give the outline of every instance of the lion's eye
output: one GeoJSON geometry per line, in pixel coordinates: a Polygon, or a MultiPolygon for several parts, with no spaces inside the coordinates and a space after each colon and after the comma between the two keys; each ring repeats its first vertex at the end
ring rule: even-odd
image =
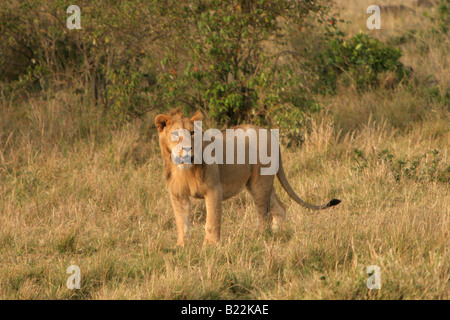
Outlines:
{"type": "Polygon", "coordinates": [[[190,131],[190,134],[191,136],[194,135],[194,131],[190,131]]]}
{"type": "Polygon", "coordinates": [[[179,135],[178,131],[174,131],[173,133],[172,131],[172,137],[176,138],[180,136],[179,135]]]}

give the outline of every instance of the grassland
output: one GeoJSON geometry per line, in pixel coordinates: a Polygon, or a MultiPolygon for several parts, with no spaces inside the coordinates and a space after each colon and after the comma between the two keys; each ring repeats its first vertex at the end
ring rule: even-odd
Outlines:
{"type": "MultiPolygon", "coordinates": [[[[444,98],[450,91],[449,36],[431,32],[433,23],[421,14],[427,9],[417,8],[417,14],[400,13],[386,16],[381,30],[370,32],[383,40],[398,44],[404,53],[402,62],[413,68],[415,82],[393,88],[378,88],[362,93],[351,87],[343,87],[336,96],[318,97],[323,108],[322,112],[311,115],[304,129],[305,143],[299,148],[283,149],[283,162],[292,186],[301,197],[311,202],[320,203],[335,197],[344,200],[339,206],[320,213],[311,213],[292,202],[277,182],[276,187],[282,201],[288,205],[288,215],[284,228],[276,234],[256,232],[257,218],[250,196],[244,193],[224,203],[222,242],[219,247],[202,249],[204,233],[205,208],[200,200],[193,205],[193,244],[186,248],[176,248],[176,234],[173,216],[162,175],[162,166],[152,113],[119,129],[110,130],[92,106],[67,92],[49,92],[41,96],[12,102],[1,95],[0,113],[0,299],[448,299],[449,293],[449,104],[444,98]],[[81,290],[68,290],[66,268],[71,265],[81,267],[81,290]],[[381,290],[367,289],[367,267],[372,265],[381,267],[381,290]]],[[[368,1],[340,1],[336,3],[342,8],[341,17],[353,22],[344,27],[350,35],[366,28],[368,1]]]]}

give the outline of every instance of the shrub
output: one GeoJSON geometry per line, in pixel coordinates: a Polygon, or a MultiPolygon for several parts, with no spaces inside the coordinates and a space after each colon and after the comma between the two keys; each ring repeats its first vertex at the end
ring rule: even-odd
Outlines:
{"type": "Polygon", "coordinates": [[[165,69],[159,80],[165,90],[168,106],[181,102],[187,108],[200,107],[219,123],[234,124],[249,121],[266,124],[273,119],[275,109],[279,111],[287,105],[291,108],[304,108],[305,93],[300,90],[298,81],[295,77],[292,64],[277,64],[280,51],[286,38],[281,29],[281,24],[298,26],[309,13],[326,14],[326,8],[319,3],[328,1],[300,1],[280,0],[270,1],[242,0],[232,2],[219,0],[210,2],[194,1],[189,4],[177,1],[158,3],[156,9],[164,19],[164,27],[171,35],[162,50],[166,54],[161,63],[165,69]],[[179,48],[179,55],[172,48],[179,48]]]}
{"type": "Polygon", "coordinates": [[[300,85],[302,80],[294,72],[295,66],[291,63],[277,63],[285,42],[284,26],[299,26],[308,14],[327,16],[329,0],[302,0],[293,2],[288,0],[262,1],[258,0],[166,1],[139,0],[133,1],[115,1],[99,0],[94,3],[84,0],[76,3],[81,9],[81,30],[67,30],[67,3],[61,0],[31,0],[24,2],[0,3],[0,42],[8,44],[1,47],[0,74],[7,75],[7,81],[29,92],[39,94],[46,91],[53,92],[63,86],[70,87],[85,100],[93,101],[107,118],[122,121],[144,113],[151,108],[168,109],[180,104],[186,109],[201,108],[222,125],[251,121],[263,124],[278,124],[273,115],[281,110],[289,109],[286,115],[298,115],[314,104],[300,85]]]}
{"type": "Polygon", "coordinates": [[[66,21],[69,15],[66,11],[68,5],[65,1],[59,0],[46,1],[40,0],[31,0],[24,2],[0,3],[0,41],[6,45],[0,47],[0,73],[10,85],[23,91],[39,94],[49,89],[54,92],[62,87],[69,88],[89,99],[99,106],[103,114],[117,120],[125,120],[134,114],[142,114],[149,103],[147,93],[149,89],[144,80],[154,73],[154,66],[148,62],[153,60],[153,56],[142,48],[144,35],[149,26],[146,20],[149,15],[145,4],[149,1],[118,2],[112,6],[108,0],[99,0],[94,3],[83,0],[77,2],[81,10],[81,30],[69,30],[66,26],[66,21]]]}
{"type": "Polygon", "coordinates": [[[341,36],[337,35],[330,39],[329,43],[325,49],[317,53],[314,57],[310,67],[318,76],[318,80],[315,86],[316,91],[323,93],[334,93],[336,89],[339,80],[355,85],[357,89],[362,90],[378,84],[377,80],[379,75],[384,72],[393,72],[397,82],[404,78],[409,72],[399,60],[402,54],[400,49],[394,48],[381,42],[381,41],[363,33],[358,33],[349,40],[344,40],[341,36]]]}

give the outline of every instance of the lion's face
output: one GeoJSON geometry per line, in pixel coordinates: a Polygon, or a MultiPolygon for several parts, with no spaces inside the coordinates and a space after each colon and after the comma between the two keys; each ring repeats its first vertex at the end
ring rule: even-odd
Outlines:
{"type": "Polygon", "coordinates": [[[202,117],[201,113],[197,112],[193,117],[189,118],[183,116],[181,112],[176,112],[168,115],[160,114],[155,119],[155,124],[158,128],[160,144],[162,151],[164,157],[170,160],[182,170],[192,168],[194,161],[193,147],[194,145],[194,121],[199,121],[202,117]]]}

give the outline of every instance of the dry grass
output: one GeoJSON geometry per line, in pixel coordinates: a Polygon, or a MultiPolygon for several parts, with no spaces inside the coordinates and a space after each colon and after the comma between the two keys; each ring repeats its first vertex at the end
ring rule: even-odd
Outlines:
{"type": "MultiPolygon", "coordinates": [[[[0,109],[0,299],[371,299],[448,299],[449,263],[449,192],[448,151],[450,138],[448,106],[431,99],[405,85],[392,90],[379,89],[360,94],[351,88],[343,88],[338,96],[321,98],[326,111],[311,118],[305,144],[301,149],[284,150],[284,165],[294,189],[307,201],[319,203],[335,197],[343,199],[343,204],[315,215],[295,205],[277,184],[278,195],[289,206],[287,223],[279,233],[256,233],[257,218],[250,197],[244,193],[224,204],[222,245],[217,248],[200,249],[204,234],[205,209],[201,202],[194,202],[193,245],[183,249],[175,248],[176,236],[173,216],[162,176],[162,167],[151,114],[145,119],[131,123],[120,130],[108,130],[91,107],[62,92],[50,98],[38,98],[15,104],[3,100],[0,109]],[[81,268],[81,290],[66,289],[66,268],[74,264],[81,268]],[[381,268],[382,290],[368,290],[366,268],[376,264],[381,268]],[[398,159],[406,163],[399,168],[398,159]]],[[[418,39],[403,44],[404,61],[417,69],[418,87],[427,85],[426,75],[430,73],[441,93],[449,89],[448,47],[426,34],[417,34],[418,39]],[[429,48],[424,54],[414,41],[426,43],[429,48]]],[[[358,20],[359,6],[366,8],[364,1],[344,1],[355,5],[347,13],[354,22],[347,31],[356,33],[366,18],[358,20]]],[[[388,39],[401,29],[394,27],[404,23],[408,18],[393,16],[393,34],[379,33],[388,39]]]]}

